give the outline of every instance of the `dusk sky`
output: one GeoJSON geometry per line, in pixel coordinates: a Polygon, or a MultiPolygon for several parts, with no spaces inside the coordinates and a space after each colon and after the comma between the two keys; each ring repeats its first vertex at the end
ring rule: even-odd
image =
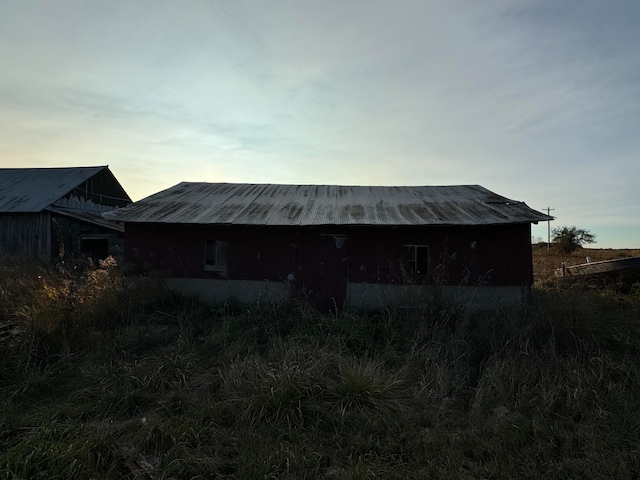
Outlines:
{"type": "MultiPolygon", "coordinates": [[[[364,185],[445,185],[476,184],[542,211],[551,206],[555,226],[575,225],[597,235],[596,248],[640,248],[640,2],[588,0],[410,0],[388,1],[141,0],[135,1],[0,0],[0,167],[49,167],[107,165],[135,201],[183,181],[364,185]]],[[[547,223],[533,227],[533,236],[547,238],[547,223]]]]}

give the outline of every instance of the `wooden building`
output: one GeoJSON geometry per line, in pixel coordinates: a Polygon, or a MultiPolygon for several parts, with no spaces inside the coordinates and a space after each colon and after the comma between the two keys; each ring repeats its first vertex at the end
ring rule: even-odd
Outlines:
{"type": "Polygon", "coordinates": [[[520,202],[508,199],[478,186],[407,186],[402,187],[182,183],[105,216],[125,222],[126,236],[125,261],[137,266],[139,272],[162,270],[171,289],[194,293],[211,302],[235,301],[241,303],[282,299],[301,294],[324,310],[375,309],[390,305],[419,305],[429,301],[436,292],[457,301],[485,304],[519,302],[526,298],[533,280],[530,238],[531,224],[551,218],[520,202]]]}
{"type": "Polygon", "coordinates": [[[0,169],[0,252],[17,255],[45,258],[82,254],[96,258],[124,253],[124,228],[122,223],[104,218],[101,213],[131,204],[130,198],[107,166],[90,167],[48,168],[10,168],[0,169]]]}

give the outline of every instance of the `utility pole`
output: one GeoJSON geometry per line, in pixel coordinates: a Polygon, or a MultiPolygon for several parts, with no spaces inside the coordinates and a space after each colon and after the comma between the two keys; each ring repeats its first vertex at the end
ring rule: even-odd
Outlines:
{"type": "MultiPolygon", "coordinates": [[[[550,220],[548,220],[548,238],[547,249],[549,253],[550,247],[550,220]]],[[[550,215],[550,211],[554,210],[556,210],[549,207],[546,208],[547,214],[549,217],[550,215]]],[[[543,210],[545,210],[544,208],[543,210]]]]}

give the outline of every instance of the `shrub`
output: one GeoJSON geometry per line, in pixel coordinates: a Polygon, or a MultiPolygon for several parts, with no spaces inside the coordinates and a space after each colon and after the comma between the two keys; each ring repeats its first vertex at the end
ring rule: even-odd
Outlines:
{"type": "Polygon", "coordinates": [[[583,229],[579,229],[575,226],[569,227],[563,226],[565,227],[557,227],[552,230],[552,242],[558,245],[563,253],[569,253],[586,244],[595,243],[596,236],[592,234],[587,230],[583,229]]]}

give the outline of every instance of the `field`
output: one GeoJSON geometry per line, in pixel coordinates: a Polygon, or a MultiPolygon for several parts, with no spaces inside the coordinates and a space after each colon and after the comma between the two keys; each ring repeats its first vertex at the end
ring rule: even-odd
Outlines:
{"type": "Polygon", "coordinates": [[[640,256],[640,249],[600,249],[580,248],[570,253],[561,253],[553,244],[548,251],[546,243],[534,246],[533,251],[534,281],[539,285],[554,277],[554,270],[560,267],[563,262],[566,262],[568,266],[586,263],[586,258],[589,257],[592,262],[630,257],[640,256]]]}
{"type": "Polygon", "coordinates": [[[70,265],[53,268],[0,259],[0,479],[194,479],[317,479],[640,478],[640,290],[637,285],[624,289],[556,285],[547,279],[561,261],[581,263],[586,252],[593,261],[634,252],[584,250],[572,257],[535,250],[536,285],[527,308],[471,314],[467,308],[438,304],[410,314],[385,310],[376,315],[322,316],[302,304],[259,305],[244,311],[227,304],[214,308],[168,294],[154,279],[134,289],[127,286],[119,269],[108,261],[98,266],[70,265]]]}

